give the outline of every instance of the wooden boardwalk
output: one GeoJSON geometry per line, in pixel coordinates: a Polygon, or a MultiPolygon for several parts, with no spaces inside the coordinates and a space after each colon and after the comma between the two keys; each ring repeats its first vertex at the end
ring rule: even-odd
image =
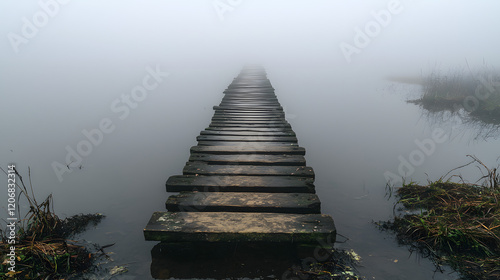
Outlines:
{"type": "Polygon", "coordinates": [[[332,217],[320,213],[320,202],[314,188],[314,170],[306,165],[304,148],[300,147],[295,134],[286,120],[285,115],[264,70],[260,68],[244,68],[224,92],[224,97],[219,105],[214,107],[215,113],[209,126],[197,136],[198,145],[191,148],[191,155],[183,170],[183,175],[170,176],[166,184],[167,192],[182,192],[169,197],[166,203],[167,212],[155,212],[144,230],[146,240],[169,242],[196,241],[223,242],[253,241],[303,243],[316,243],[320,240],[335,240],[336,231],[332,217]]]}

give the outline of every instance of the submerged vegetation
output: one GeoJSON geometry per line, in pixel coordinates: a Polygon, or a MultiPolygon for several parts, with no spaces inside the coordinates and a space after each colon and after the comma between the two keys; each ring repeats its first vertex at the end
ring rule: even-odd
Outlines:
{"type": "Polygon", "coordinates": [[[458,70],[447,75],[433,73],[425,77],[421,81],[423,88],[422,97],[408,102],[418,104],[430,112],[448,111],[456,113],[462,112],[472,119],[492,124],[500,124],[500,72],[490,68],[484,67],[483,69],[474,72],[470,70],[466,71],[462,71],[458,70]]]}
{"type": "Polygon", "coordinates": [[[104,216],[100,214],[77,215],[64,219],[59,218],[54,212],[52,195],[48,196],[43,202],[38,203],[34,195],[30,177],[30,193],[20,174],[14,169],[21,184],[16,184],[20,194],[27,200],[29,211],[22,217],[17,204],[17,213],[20,220],[16,223],[15,259],[11,264],[11,245],[9,241],[9,233],[0,229],[0,253],[1,257],[0,274],[0,279],[66,279],[70,276],[87,270],[91,266],[95,256],[84,246],[78,244],[68,238],[85,230],[88,224],[96,225],[104,216]],[[9,269],[15,264],[15,269],[9,269]]]}
{"type": "Polygon", "coordinates": [[[459,176],[460,182],[451,182],[451,177],[447,179],[442,178],[425,186],[419,185],[413,182],[403,184],[396,192],[399,199],[396,205],[401,204],[407,213],[401,216],[396,216],[393,221],[380,223],[382,228],[394,230],[397,234],[398,239],[401,243],[411,245],[426,256],[431,257],[437,264],[446,263],[458,271],[467,279],[500,279],[500,176],[496,168],[490,169],[474,156],[469,156],[474,160],[463,167],[476,162],[484,173],[480,180],[483,184],[474,184],[468,183],[459,176]]]}
{"type": "Polygon", "coordinates": [[[356,267],[361,262],[361,257],[352,250],[332,249],[330,253],[330,258],[324,262],[313,262],[307,268],[303,265],[301,269],[297,267],[292,267],[290,270],[295,279],[330,280],[358,280],[365,279],[358,275],[356,267]]]}

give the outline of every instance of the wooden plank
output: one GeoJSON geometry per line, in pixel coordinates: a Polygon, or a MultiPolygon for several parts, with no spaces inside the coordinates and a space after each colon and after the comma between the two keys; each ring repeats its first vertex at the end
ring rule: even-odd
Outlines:
{"type": "Polygon", "coordinates": [[[276,124],[290,124],[284,119],[281,119],[277,120],[259,120],[255,121],[239,120],[212,120],[211,124],[233,124],[252,125],[257,125],[276,124]]]}
{"type": "Polygon", "coordinates": [[[283,114],[278,114],[270,113],[272,114],[266,113],[252,114],[238,113],[234,114],[228,113],[223,113],[221,114],[217,113],[212,116],[212,118],[223,118],[228,119],[226,118],[233,119],[253,119],[258,120],[277,119],[281,119],[281,120],[285,119],[285,115],[283,114]]]}
{"type": "Polygon", "coordinates": [[[314,181],[312,178],[291,176],[206,176],[184,175],[170,176],[166,183],[166,188],[168,192],[192,191],[209,192],[257,192],[280,193],[315,193],[314,181]]]}
{"type": "Polygon", "coordinates": [[[218,122],[232,121],[236,121],[255,122],[264,122],[262,121],[269,122],[278,122],[285,121],[287,120],[283,117],[272,117],[264,118],[246,117],[221,117],[215,116],[210,120],[218,122]]]}
{"type": "Polygon", "coordinates": [[[249,89],[268,90],[274,90],[274,88],[270,85],[264,85],[246,84],[230,84],[228,87],[228,89],[249,89]]]}
{"type": "Polygon", "coordinates": [[[213,116],[214,117],[221,117],[225,118],[229,117],[252,118],[264,118],[262,119],[271,118],[285,118],[285,114],[283,113],[238,113],[224,112],[218,113],[220,112],[215,112],[213,116]]]}
{"type": "Polygon", "coordinates": [[[264,132],[242,131],[230,131],[222,130],[224,131],[210,130],[204,130],[199,133],[202,135],[219,135],[246,136],[266,136],[283,137],[296,136],[296,135],[293,131],[285,132],[264,132]]]}
{"type": "Polygon", "coordinates": [[[235,94],[239,93],[250,94],[266,94],[273,93],[276,91],[272,88],[234,88],[230,89],[227,89],[223,91],[223,93],[228,94],[235,94]]]}
{"type": "Polygon", "coordinates": [[[270,80],[268,79],[262,79],[251,77],[253,78],[247,79],[241,79],[241,78],[233,80],[233,82],[229,85],[232,86],[251,86],[270,87],[271,85],[270,80]]]}
{"type": "Polygon", "coordinates": [[[234,107],[238,108],[242,107],[249,108],[257,108],[255,109],[264,108],[277,108],[281,107],[279,103],[275,102],[248,102],[243,102],[237,101],[239,102],[221,102],[218,107],[234,107]]]}
{"type": "Polygon", "coordinates": [[[201,146],[243,146],[248,148],[257,149],[258,149],[263,146],[298,146],[298,143],[292,142],[255,142],[257,141],[252,142],[246,141],[247,142],[217,141],[198,141],[198,145],[201,146]]]}
{"type": "Polygon", "coordinates": [[[241,88],[257,88],[268,89],[273,88],[270,82],[266,82],[246,81],[233,81],[228,87],[228,89],[241,88]]]}
{"type": "Polygon", "coordinates": [[[276,95],[269,95],[265,96],[259,95],[260,96],[245,95],[241,95],[227,94],[222,98],[221,102],[248,102],[263,103],[261,102],[268,103],[279,103],[276,95]]]}
{"type": "Polygon", "coordinates": [[[250,107],[238,106],[239,107],[231,106],[213,106],[214,111],[215,110],[220,110],[245,111],[250,112],[248,111],[261,112],[265,112],[282,111],[282,107],[280,106],[270,106],[254,107],[248,106],[250,107]]]}
{"type": "Polygon", "coordinates": [[[225,95],[227,96],[221,100],[221,102],[226,103],[234,102],[245,103],[272,103],[276,104],[280,102],[277,100],[279,99],[270,97],[262,98],[251,98],[249,97],[245,98],[234,96],[229,96],[225,95]]]}
{"type": "Polygon", "coordinates": [[[257,154],[280,155],[305,155],[305,150],[303,147],[295,146],[287,145],[289,146],[266,146],[262,145],[248,146],[219,146],[214,145],[210,146],[192,146],[190,150],[191,153],[199,153],[222,154],[257,154]]]}
{"type": "Polygon", "coordinates": [[[282,109],[281,105],[278,103],[269,104],[265,105],[255,104],[246,104],[236,103],[233,103],[229,104],[222,104],[218,106],[214,106],[214,109],[224,109],[237,110],[241,110],[247,108],[251,110],[257,110],[261,111],[264,110],[271,110],[282,109]]]}
{"type": "Polygon", "coordinates": [[[320,200],[316,194],[304,193],[244,193],[234,192],[230,193],[214,192],[184,192],[177,195],[171,195],[166,202],[166,210],[173,212],[185,211],[188,212],[250,212],[254,213],[258,212],[277,213],[312,214],[320,214],[320,200]]]}
{"type": "Polygon", "coordinates": [[[223,91],[224,96],[229,96],[244,97],[242,96],[256,97],[260,96],[265,97],[275,96],[277,97],[274,90],[253,89],[227,89],[223,91]]]}
{"type": "Polygon", "coordinates": [[[234,113],[232,112],[224,112],[220,113],[216,112],[213,116],[218,118],[221,117],[225,118],[230,117],[251,118],[261,118],[265,119],[270,118],[285,118],[285,114],[283,113],[268,112],[250,113],[240,112],[234,111],[234,113]]]}
{"type": "Polygon", "coordinates": [[[187,162],[183,170],[183,175],[226,175],[249,176],[293,176],[314,178],[315,174],[312,168],[307,166],[274,166],[240,165],[211,165],[198,162],[187,162]]]}
{"type": "Polygon", "coordinates": [[[210,127],[232,127],[253,128],[289,128],[292,126],[288,123],[284,123],[266,124],[262,124],[256,123],[258,124],[246,123],[236,123],[216,122],[211,122],[209,126],[210,127]]]}
{"type": "Polygon", "coordinates": [[[336,234],[335,226],[332,218],[328,215],[316,214],[294,214],[272,213],[245,213],[223,212],[155,212],[144,230],[145,239],[150,240],[166,242],[198,241],[213,242],[235,242],[264,241],[298,243],[318,243],[318,240],[331,240],[336,234]]]}
{"type": "Polygon", "coordinates": [[[231,109],[225,109],[221,108],[219,109],[215,109],[214,115],[215,114],[220,114],[247,115],[283,115],[284,113],[282,109],[265,110],[259,109],[261,110],[257,110],[253,108],[247,109],[237,109],[239,110],[231,109]]]}
{"type": "Polygon", "coordinates": [[[209,164],[222,164],[253,165],[276,165],[299,166],[306,166],[306,161],[304,156],[298,155],[289,155],[247,154],[225,155],[218,155],[202,153],[192,153],[188,161],[198,161],[203,162],[209,164]]]}
{"type": "Polygon", "coordinates": [[[274,100],[273,101],[253,100],[247,100],[243,101],[239,100],[223,100],[220,102],[220,106],[252,106],[250,107],[259,106],[280,106],[278,101],[274,100]]]}
{"type": "Polygon", "coordinates": [[[257,122],[259,123],[245,122],[232,121],[216,122],[212,121],[209,125],[209,126],[216,127],[240,127],[261,128],[268,128],[285,127],[290,128],[291,126],[289,123],[285,122],[257,122]]]}
{"type": "Polygon", "coordinates": [[[297,138],[295,137],[285,137],[263,136],[233,136],[225,135],[221,136],[215,135],[201,135],[196,138],[198,142],[199,141],[228,141],[251,142],[297,142],[297,138]]]}
{"type": "Polygon", "coordinates": [[[275,94],[263,95],[255,96],[244,94],[239,95],[237,94],[227,94],[223,97],[222,101],[273,101],[278,102],[278,98],[275,94]]]}
{"type": "Polygon", "coordinates": [[[247,100],[265,100],[270,99],[278,101],[278,97],[277,96],[274,92],[262,93],[247,93],[249,92],[241,93],[230,93],[226,92],[223,97],[222,100],[230,99],[247,100]]]}
{"type": "Polygon", "coordinates": [[[261,128],[241,127],[208,127],[204,129],[207,131],[240,131],[261,132],[293,132],[293,131],[290,127],[270,128],[261,128]]]}

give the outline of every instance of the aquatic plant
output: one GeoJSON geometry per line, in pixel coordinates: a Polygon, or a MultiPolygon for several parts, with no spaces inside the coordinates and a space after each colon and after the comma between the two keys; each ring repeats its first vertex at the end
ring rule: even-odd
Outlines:
{"type": "Polygon", "coordinates": [[[423,89],[421,97],[415,100],[411,100],[408,102],[418,104],[428,111],[433,112],[447,111],[456,112],[463,110],[474,120],[480,121],[488,123],[500,124],[500,90],[498,87],[500,84],[500,73],[494,69],[484,66],[483,69],[473,71],[469,69],[467,71],[463,70],[458,70],[445,74],[434,72],[429,75],[422,78],[421,82],[423,89]]]}
{"type": "MultiPolygon", "coordinates": [[[[43,202],[38,203],[33,191],[30,171],[28,171],[30,192],[18,171],[14,168],[15,173],[21,183],[16,185],[20,193],[27,201],[29,210],[21,220],[16,224],[15,263],[15,270],[8,270],[9,264],[8,254],[12,245],[8,241],[7,232],[0,229],[0,255],[2,259],[0,266],[0,279],[10,278],[21,279],[58,279],[87,269],[91,266],[94,256],[87,248],[67,238],[80,232],[90,223],[98,224],[104,216],[100,214],[77,215],[64,219],[59,218],[54,212],[52,195],[48,196],[43,202]]],[[[19,206],[17,206],[18,216],[21,216],[19,206]]],[[[5,170],[1,169],[6,174],[5,170]]]]}
{"type": "Polygon", "coordinates": [[[445,179],[447,174],[439,179],[424,186],[412,182],[403,184],[403,187],[396,190],[398,200],[396,205],[401,205],[408,210],[414,210],[408,214],[396,216],[393,221],[379,223],[382,228],[394,230],[397,234],[398,239],[401,243],[414,245],[419,251],[432,258],[438,264],[443,262],[447,263],[470,279],[500,279],[500,205],[498,199],[500,195],[499,178],[495,168],[487,168],[477,157],[468,155],[474,160],[458,168],[462,168],[476,162],[482,170],[487,172],[475,183],[468,183],[462,177],[455,175],[445,179]],[[460,178],[460,182],[453,182],[451,178],[460,178]]]}
{"type": "Polygon", "coordinates": [[[292,275],[289,279],[334,280],[360,280],[365,278],[360,276],[356,268],[361,263],[361,258],[354,250],[340,249],[332,249],[329,253],[330,257],[327,261],[321,262],[313,262],[307,267],[299,267],[297,266],[290,268],[292,275]]]}

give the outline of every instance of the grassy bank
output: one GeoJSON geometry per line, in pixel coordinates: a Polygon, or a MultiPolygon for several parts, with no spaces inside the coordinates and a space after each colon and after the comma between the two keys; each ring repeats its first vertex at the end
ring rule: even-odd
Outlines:
{"type": "Polygon", "coordinates": [[[54,212],[52,195],[50,195],[41,203],[37,202],[32,189],[30,180],[30,191],[25,185],[21,175],[15,170],[19,183],[15,185],[19,194],[16,204],[22,199],[26,199],[29,210],[25,215],[21,216],[19,205],[15,211],[19,220],[15,225],[15,239],[11,238],[10,229],[0,230],[0,254],[2,262],[0,266],[0,279],[67,279],[71,276],[84,271],[91,267],[95,255],[85,247],[67,238],[84,231],[88,224],[97,224],[105,216],[98,214],[77,215],[64,219],[59,218],[54,212]],[[14,239],[16,244],[11,244],[14,239]]]}
{"type": "Polygon", "coordinates": [[[421,82],[423,87],[422,95],[419,99],[408,101],[420,105],[425,109],[432,112],[441,111],[445,110],[455,112],[464,109],[471,117],[476,118],[487,123],[500,123],[500,72],[486,67],[478,71],[465,70],[457,70],[447,74],[437,73],[433,73],[423,78],[421,82]]]}
{"type": "MultiPolygon", "coordinates": [[[[398,240],[402,243],[411,245],[438,263],[446,263],[458,271],[467,279],[500,279],[500,188],[499,184],[500,178],[495,169],[488,169],[487,174],[481,179],[485,179],[485,184],[479,185],[463,182],[459,183],[441,179],[424,186],[416,184],[412,182],[404,185],[396,191],[398,202],[409,213],[395,217],[393,221],[381,223],[382,228],[394,230],[397,234],[398,240]]],[[[473,162],[479,162],[475,157],[473,162]]]]}

